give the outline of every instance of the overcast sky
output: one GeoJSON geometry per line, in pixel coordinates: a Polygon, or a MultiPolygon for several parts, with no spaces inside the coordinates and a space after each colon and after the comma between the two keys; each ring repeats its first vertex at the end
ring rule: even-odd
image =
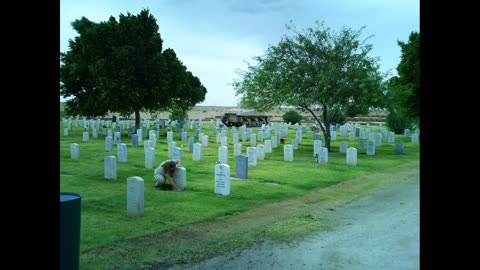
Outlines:
{"type": "Polygon", "coordinates": [[[407,42],[411,31],[420,32],[420,0],[236,0],[60,0],[60,50],[64,52],[69,50],[68,41],[79,34],[71,28],[71,22],[82,17],[95,22],[107,21],[111,15],[118,19],[119,14],[129,13],[136,15],[143,9],[148,8],[151,14],[156,18],[163,44],[163,49],[173,48],[179,58],[194,75],[198,77],[207,89],[205,101],[198,105],[221,106],[237,106],[238,98],[231,84],[238,77],[236,70],[244,70],[246,66],[245,62],[255,63],[251,57],[262,56],[270,45],[277,45],[282,36],[292,34],[284,27],[291,20],[299,30],[315,26],[315,21],[324,22],[325,26],[337,31],[343,26],[357,31],[363,26],[367,27],[362,31],[364,37],[374,36],[367,41],[374,46],[371,55],[380,58],[381,71],[396,74],[396,68],[400,61],[401,53],[397,41],[407,42]]]}

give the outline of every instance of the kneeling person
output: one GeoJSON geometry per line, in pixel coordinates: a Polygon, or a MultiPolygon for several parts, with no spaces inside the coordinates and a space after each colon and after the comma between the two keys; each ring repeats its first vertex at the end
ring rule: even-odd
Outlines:
{"type": "Polygon", "coordinates": [[[154,177],[156,181],[155,187],[160,187],[166,184],[166,180],[168,179],[168,180],[171,185],[173,190],[178,191],[182,191],[181,189],[177,187],[177,186],[173,180],[173,175],[177,166],[180,167],[181,165],[181,161],[179,160],[167,160],[163,162],[154,170],[154,177]]]}

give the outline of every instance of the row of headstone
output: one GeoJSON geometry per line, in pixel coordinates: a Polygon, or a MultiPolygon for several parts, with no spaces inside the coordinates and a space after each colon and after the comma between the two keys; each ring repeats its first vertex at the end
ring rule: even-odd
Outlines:
{"type": "MultiPolygon", "coordinates": [[[[258,147],[250,148],[249,150],[251,154],[250,157],[251,162],[248,164],[256,166],[256,159],[263,160],[264,158],[264,154],[270,149],[264,149],[263,145],[258,145],[258,147]],[[253,152],[256,151],[256,158],[253,158],[253,152]]],[[[372,134],[371,138],[375,138],[375,141],[369,140],[367,144],[367,155],[375,155],[375,146],[377,141],[381,141],[383,135],[379,134],[372,134]]],[[[149,149],[146,146],[145,167],[148,168],[153,168],[155,162],[154,159],[154,148],[149,149]]],[[[126,145],[120,143],[118,146],[118,158],[119,162],[127,162],[126,145]]],[[[221,163],[228,164],[228,148],[219,148],[219,159],[221,163]]],[[[289,161],[293,161],[293,151],[290,151],[291,145],[287,145],[284,148],[284,160],[289,161]]],[[[71,151],[72,159],[78,159],[79,155],[79,151],[78,144],[71,144],[71,151]]],[[[403,142],[397,142],[395,150],[395,154],[403,154],[403,142]]],[[[318,163],[324,163],[328,162],[328,151],[326,155],[316,156],[318,163]]],[[[321,142],[316,140],[314,143],[314,151],[315,155],[320,153],[319,149],[322,149],[321,142]]],[[[181,160],[181,149],[177,147],[174,148],[175,154],[170,158],[181,160]]],[[[112,142],[111,141],[111,137],[106,137],[106,150],[111,151],[112,142]]],[[[344,152],[349,145],[345,142],[340,143],[340,152],[344,152]]],[[[238,144],[236,153],[234,153],[236,157],[241,154],[241,144],[238,144]],[[238,146],[240,146],[240,151],[238,151],[238,146]]],[[[150,131],[150,137],[155,141],[155,134],[150,131]]],[[[199,156],[197,153],[197,160],[201,160],[201,151],[199,156]]],[[[362,144],[363,140],[360,140],[360,149],[362,149],[362,144]]],[[[271,140],[267,140],[267,146],[271,140]]],[[[391,136],[392,133],[386,134],[391,136]]],[[[414,139],[417,136],[413,136],[414,139]]]]}
{"type": "MultiPolygon", "coordinates": [[[[134,217],[139,216],[143,216],[143,200],[144,189],[143,180],[139,177],[129,177],[127,180],[128,185],[127,208],[128,215],[134,217]]],[[[219,147],[219,155],[221,163],[215,166],[215,187],[214,192],[225,196],[230,194],[230,169],[226,153],[228,148],[225,146],[219,147]]],[[[236,155],[236,177],[242,179],[248,179],[248,166],[252,165],[256,165],[256,159],[261,159],[262,150],[256,152],[255,150],[261,149],[263,145],[259,145],[256,147],[247,147],[247,153],[249,156],[236,155]],[[253,162],[248,162],[250,156],[253,162]]],[[[116,168],[116,156],[109,156],[105,158],[105,178],[110,179],[117,179],[116,168]]],[[[314,149],[318,151],[318,158],[317,163],[324,164],[328,163],[328,152],[327,148],[321,146],[321,140],[319,144],[314,142],[314,149]]],[[[186,186],[186,171],[182,166],[176,173],[174,180],[180,188],[184,189],[186,186]],[[179,183],[175,180],[180,178],[179,183]]],[[[357,149],[353,148],[346,148],[346,159],[347,165],[357,166],[357,149]]],[[[145,164],[146,168],[153,168],[154,160],[154,148],[150,147],[146,151],[146,159],[145,164]]],[[[289,161],[293,160],[293,145],[285,145],[284,150],[284,160],[289,161]]],[[[127,161],[126,154],[126,144],[119,144],[118,152],[119,160],[127,161]]],[[[379,139],[375,136],[375,141],[369,139],[367,149],[367,155],[375,153],[375,145],[379,139]]],[[[78,144],[71,144],[72,159],[78,159],[79,155],[79,151],[78,144]]],[[[396,154],[403,154],[403,141],[397,141],[395,151],[396,154]]],[[[347,146],[346,141],[345,144],[341,144],[341,149],[347,146]]],[[[201,145],[197,144],[199,148],[201,152],[201,145]]],[[[111,144],[111,136],[110,138],[110,146],[111,144]]]]}
{"type": "MultiPolygon", "coordinates": [[[[144,179],[138,176],[127,177],[127,215],[130,217],[140,217],[144,216],[144,179]]],[[[226,164],[217,164],[215,167],[214,193],[226,196],[230,195],[230,166],[226,164]]],[[[173,176],[173,180],[179,189],[185,190],[187,184],[186,177],[186,169],[183,167],[177,167],[173,176]]],[[[105,157],[105,167],[109,166],[109,174],[112,171],[115,163],[115,156],[105,157]]],[[[108,175],[106,169],[106,178],[116,179],[116,176],[108,175]]],[[[238,158],[245,164],[245,156],[238,158]]],[[[240,173],[237,173],[241,178],[240,173]]],[[[243,167],[247,168],[249,167],[245,166],[243,167]]]]}
{"type": "MultiPolygon", "coordinates": [[[[348,124],[339,127],[343,136],[347,136],[347,131],[355,131],[348,133],[350,140],[354,140],[354,137],[362,136],[362,131],[365,129],[362,129],[358,126],[354,127],[348,124]]],[[[285,137],[288,132],[288,125],[286,131],[280,129],[277,124],[275,127],[275,132],[279,141],[280,137],[285,137]]],[[[137,130],[137,134],[141,135],[138,139],[140,143],[142,139],[146,137],[147,127],[149,126],[147,121],[147,125],[142,128],[137,130]]],[[[302,140],[301,135],[306,131],[306,127],[304,125],[301,130],[297,130],[296,138],[300,141],[302,140]]],[[[335,126],[331,125],[331,130],[332,140],[336,140],[336,135],[335,126]]],[[[244,142],[249,140],[248,137],[252,136],[250,128],[247,131],[247,138],[243,138],[244,142]]],[[[186,141],[187,134],[182,130],[182,141],[186,141]]],[[[168,141],[173,139],[172,135],[172,131],[168,131],[168,141]]],[[[129,128],[129,138],[133,131],[131,126],[129,128]]],[[[264,136],[262,130],[259,134],[259,138],[264,136]]],[[[223,137],[227,130],[223,128],[222,133],[223,137]]],[[[385,137],[385,130],[380,129],[380,131],[385,137]]],[[[246,130],[245,126],[241,126],[240,130],[246,130]]],[[[117,127],[117,132],[121,131],[121,127],[117,127]]],[[[409,134],[409,130],[406,130],[407,136],[409,134]]],[[[315,132],[315,136],[319,136],[319,134],[315,132]]],[[[232,133],[236,129],[232,129],[232,133]]],[[[418,128],[415,132],[419,132],[418,128]]],[[[254,142],[251,146],[255,146],[254,142]]],[[[262,141],[263,138],[258,140],[262,141]]],[[[368,127],[366,131],[369,131],[368,127]]],[[[158,133],[158,129],[156,132],[158,133]]],[[[244,136],[245,134],[242,132],[244,136]]],[[[108,131],[111,132],[111,130],[108,131]]],[[[199,130],[196,131],[199,132],[199,130]]]]}
{"type": "MultiPolygon", "coordinates": [[[[247,147],[247,153],[250,157],[251,163],[248,165],[256,166],[256,160],[264,160],[265,156],[265,148],[262,144],[257,147],[247,147]]],[[[145,147],[145,168],[153,168],[155,153],[153,147],[145,147]]],[[[171,142],[169,145],[169,157],[178,160],[182,160],[182,152],[181,148],[177,147],[175,142],[171,142]]],[[[119,162],[127,162],[127,151],[126,144],[121,143],[117,147],[117,153],[119,162]]],[[[222,163],[228,164],[228,147],[222,145],[219,149],[219,161],[222,163]]],[[[293,161],[293,145],[284,145],[284,161],[293,161]]],[[[321,140],[314,140],[314,155],[321,160],[326,160],[322,157],[317,156],[322,148],[321,140]]],[[[375,155],[375,141],[369,140],[367,143],[366,155],[375,155]]],[[[71,144],[71,155],[72,159],[78,159],[79,155],[79,148],[78,144],[71,144]]],[[[193,160],[201,160],[201,145],[197,143],[193,156],[193,160]]],[[[340,152],[346,152],[348,146],[348,142],[340,142],[340,152]]],[[[241,154],[241,144],[236,144],[234,151],[234,155],[237,156],[241,154]]],[[[403,153],[403,144],[397,143],[395,154],[403,153]]],[[[110,137],[107,137],[108,141],[112,141],[110,137]]],[[[106,146],[112,146],[108,142],[106,146]]],[[[362,149],[362,145],[360,145],[360,149],[362,149]]]]}
{"type": "MultiPolygon", "coordinates": [[[[84,117],[83,120],[79,119],[75,120],[75,127],[82,125],[86,128],[99,128],[100,126],[111,127],[120,132],[125,129],[130,129],[129,133],[129,137],[133,134],[132,127],[134,127],[134,121],[130,120],[122,120],[114,122],[110,120],[106,121],[98,119],[94,120],[88,120],[84,117]]],[[[175,128],[175,131],[180,132],[186,129],[194,129],[195,125],[195,120],[188,121],[182,126],[177,120],[169,121],[171,120],[154,119],[153,124],[156,130],[169,127],[175,128]]],[[[216,133],[216,128],[224,128],[223,123],[218,119],[214,122],[210,120],[210,128],[216,133]]],[[[152,126],[152,122],[148,119],[143,119],[140,124],[141,128],[144,132],[152,126]]],[[[275,123],[273,126],[277,132],[279,129],[288,130],[291,124],[283,123],[275,123]]],[[[272,122],[267,124],[268,125],[263,124],[260,131],[268,131],[272,127],[272,122]]],[[[71,126],[72,119],[64,119],[63,121],[67,126],[71,126]]],[[[203,123],[200,118],[198,121],[198,128],[203,129],[203,123]]],[[[302,125],[301,129],[302,133],[306,133],[306,126],[302,125]]],[[[241,133],[247,129],[244,125],[240,127],[241,133]]],[[[293,127],[298,130],[298,123],[293,127]]],[[[141,138],[145,138],[144,134],[141,138]]]]}

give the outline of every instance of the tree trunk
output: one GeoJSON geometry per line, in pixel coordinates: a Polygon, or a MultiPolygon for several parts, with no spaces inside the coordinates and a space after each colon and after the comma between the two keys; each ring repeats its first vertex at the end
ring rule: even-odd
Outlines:
{"type": "MultiPolygon", "coordinates": [[[[327,122],[325,122],[325,128],[323,127],[322,122],[309,107],[304,106],[304,108],[308,110],[314,118],[319,125],[321,130],[324,135],[325,141],[325,146],[328,150],[329,153],[330,151],[330,143],[331,139],[330,130],[330,124],[327,120],[327,122]]],[[[324,120],[327,119],[327,107],[325,106],[324,105],[322,110],[323,112],[323,118],[324,120]]]]}
{"type": "Polygon", "coordinates": [[[135,110],[135,127],[136,131],[138,129],[140,129],[140,120],[141,122],[140,116],[140,112],[139,110],[135,110]]]}
{"type": "Polygon", "coordinates": [[[323,111],[323,118],[325,126],[325,128],[321,127],[324,134],[325,140],[325,146],[328,150],[329,153],[330,151],[331,136],[330,129],[331,124],[328,120],[327,114],[328,114],[326,106],[324,106],[323,111]]]}
{"type": "Polygon", "coordinates": [[[326,130],[324,132],[325,142],[325,146],[328,150],[329,153],[330,151],[331,138],[330,127],[330,123],[326,123],[325,126],[326,126],[326,130]]]}

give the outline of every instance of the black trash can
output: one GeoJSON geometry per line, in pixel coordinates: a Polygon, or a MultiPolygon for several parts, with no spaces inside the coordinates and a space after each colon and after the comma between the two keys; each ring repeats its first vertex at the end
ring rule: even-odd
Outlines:
{"type": "Polygon", "coordinates": [[[79,270],[80,243],[80,231],[81,209],[81,196],[79,193],[67,192],[60,192],[60,270],[79,270]]]}

